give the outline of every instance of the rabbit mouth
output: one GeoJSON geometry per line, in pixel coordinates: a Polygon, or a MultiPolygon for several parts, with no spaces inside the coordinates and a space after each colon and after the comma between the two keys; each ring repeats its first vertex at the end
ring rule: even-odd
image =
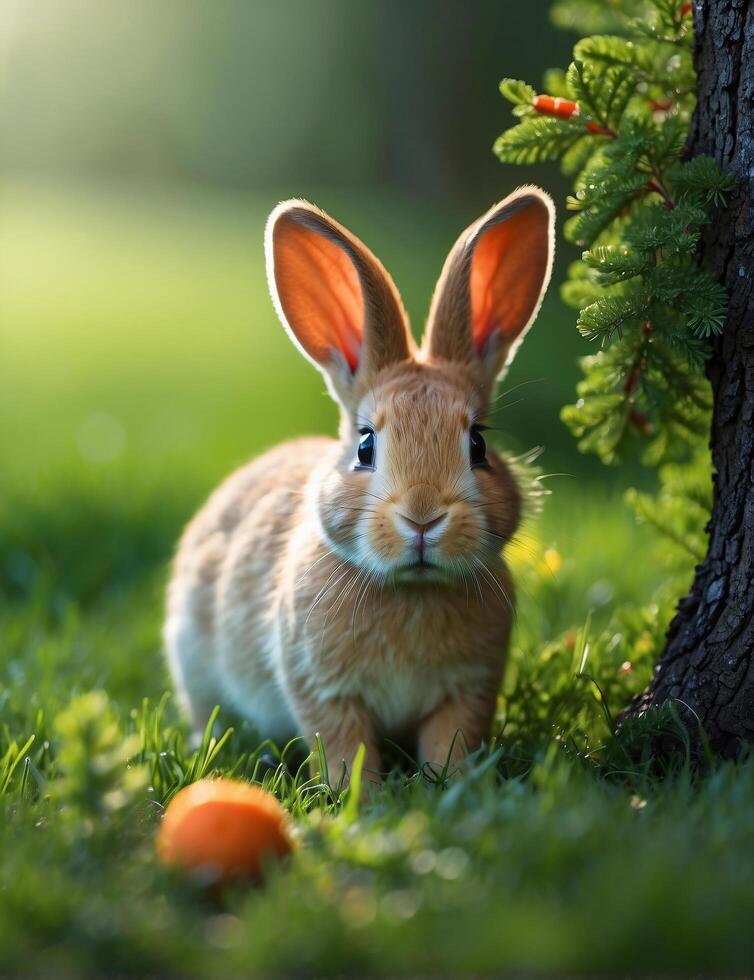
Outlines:
{"type": "Polygon", "coordinates": [[[416,572],[420,573],[425,570],[437,570],[441,567],[437,563],[427,558],[426,553],[419,551],[413,560],[407,561],[400,565],[397,570],[401,572],[416,572]]]}
{"type": "Polygon", "coordinates": [[[416,563],[404,566],[400,569],[401,577],[410,580],[422,580],[433,577],[435,573],[439,572],[438,566],[431,565],[425,562],[416,562],[416,563]]]}
{"type": "Polygon", "coordinates": [[[405,563],[394,569],[392,576],[393,582],[406,584],[415,583],[444,583],[448,581],[448,571],[438,564],[427,560],[424,556],[412,562],[405,563]]]}
{"type": "Polygon", "coordinates": [[[423,556],[406,566],[409,569],[432,569],[438,567],[436,564],[428,560],[423,556]]]}

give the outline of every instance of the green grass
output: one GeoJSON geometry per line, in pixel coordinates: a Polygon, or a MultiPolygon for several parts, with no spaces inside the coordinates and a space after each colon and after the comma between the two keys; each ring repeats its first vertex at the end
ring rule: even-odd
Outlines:
{"type": "MultiPolygon", "coordinates": [[[[220,715],[227,737],[193,746],[171,700],[159,640],[167,562],[182,525],[214,483],[235,464],[276,440],[307,430],[331,430],[334,416],[317,380],[284,339],[266,300],[258,239],[268,201],[203,194],[166,198],[17,185],[3,192],[0,251],[3,274],[0,452],[4,461],[0,499],[0,973],[46,976],[116,973],[215,976],[288,973],[750,972],[754,950],[750,926],[754,909],[754,764],[711,764],[703,776],[691,774],[678,715],[668,710],[613,737],[609,719],[646,683],[671,609],[670,559],[609,485],[589,480],[560,431],[556,408],[569,397],[575,369],[527,389],[542,392],[505,411],[502,443],[523,449],[553,432],[544,464],[576,475],[555,479],[542,516],[529,521],[511,550],[521,606],[493,740],[462,780],[431,772],[395,771],[360,809],[307,777],[302,747],[259,746],[245,724],[220,715]],[[162,870],[155,859],[154,838],[162,807],[181,786],[209,772],[262,781],[293,813],[301,845],[289,864],[273,870],[263,887],[213,893],[162,870]],[[665,761],[652,754],[657,734],[678,750],[665,761]]],[[[444,251],[462,221],[456,214],[426,216],[386,197],[369,208],[326,194],[322,201],[370,239],[393,267],[417,319],[444,251]]],[[[511,386],[570,364],[568,320],[552,302],[513,376],[511,386]]]]}

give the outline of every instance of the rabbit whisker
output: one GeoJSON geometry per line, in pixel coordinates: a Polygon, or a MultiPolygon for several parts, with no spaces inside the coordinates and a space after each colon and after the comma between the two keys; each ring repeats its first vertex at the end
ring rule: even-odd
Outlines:
{"type": "Polygon", "coordinates": [[[468,583],[468,567],[461,556],[457,561],[458,569],[460,572],[465,587],[466,599],[466,605],[469,606],[470,597],[468,583]]]}
{"type": "Polygon", "coordinates": [[[484,606],[484,601],[478,578],[475,571],[465,556],[461,556],[460,559],[463,563],[467,571],[470,576],[478,596],[481,607],[484,606]]]}
{"type": "Polygon", "coordinates": [[[295,587],[301,586],[306,578],[313,569],[315,567],[322,561],[327,558],[336,558],[335,554],[329,548],[325,553],[318,558],[311,564],[308,567],[295,582],[295,587]]]}
{"type": "Polygon", "coordinates": [[[475,561],[481,568],[491,586],[501,597],[512,613],[514,612],[513,604],[499,580],[482,559],[477,556],[473,556],[475,561]]]}
{"type": "Polygon", "coordinates": [[[355,631],[357,614],[360,604],[366,596],[372,584],[377,581],[377,576],[374,570],[369,569],[367,574],[364,585],[357,597],[352,616],[352,633],[354,645],[356,641],[355,631]]]}
{"type": "Polygon", "coordinates": [[[355,573],[331,604],[327,616],[328,620],[331,612],[337,614],[348,596],[362,579],[365,573],[365,569],[354,566],[355,573]]]}
{"type": "Polygon", "coordinates": [[[321,600],[330,588],[334,588],[350,570],[352,566],[348,566],[346,562],[341,563],[330,576],[327,581],[318,594],[309,609],[305,621],[306,626],[312,613],[321,600]],[[334,574],[342,568],[344,569],[334,584],[331,587],[329,584],[334,574]]]}
{"type": "Polygon", "coordinates": [[[483,533],[501,541],[506,543],[511,540],[508,536],[499,533],[488,529],[483,529],[483,533]]]}
{"type": "Polygon", "coordinates": [[[489,404],[490,408],[503,398],[524,387],[534,384],[546,381],[545,377],[540,378],[524,380],[509,388],[501,390],[495,397],[490,400],[489,404]]]}

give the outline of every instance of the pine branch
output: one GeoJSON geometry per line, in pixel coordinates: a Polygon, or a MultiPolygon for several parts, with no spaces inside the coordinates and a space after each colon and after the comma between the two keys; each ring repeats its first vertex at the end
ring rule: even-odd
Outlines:
{"type": "Polygon", "coordinates": [[[696,85],[691,60],[692,24],[687,7],[676,0],[617,0],[608,7],[599,0],[565,0],[554,5],[553,17],[574,27],[581,21],[602,32],[578,40],[568,70],[547,72],[544,95],[525,83],[507,79],[500,87],[520,121],[500,137],[494,148],[503,162],[527,163],[556,158],[575,185],[566,205],[575,213],[564,225],[565,238],[583,249],[581,261],[572,263],[561,291],[565,301],[579,310],[577,326],[584,337],[604,350],[581,361],[585,375],[578,387],[579,402],[564,409],[563,416],[585,451],[595,451],[606,462],[615,462],[629,442],[643,441],[643,459],[652,465],[687,449],[705,432],[709,415],[709,393],[702,373],[710,336],[723,328],[727,297],[713,275],[697,265],[696,252],[701,233],[714,208],[723,205],[733,185],[710,158],[682,159],[696,85]]]}

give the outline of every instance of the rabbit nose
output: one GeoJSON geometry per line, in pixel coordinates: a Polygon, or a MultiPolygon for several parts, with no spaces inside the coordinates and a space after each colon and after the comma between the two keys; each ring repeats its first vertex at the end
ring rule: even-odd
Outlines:
{"type": "Polygon", "coordinates": [[[403,531],[415,547],[423,554],[424,546],[428,544],[427,537],[430,531],[442,531],[447,523],[448,515],[446,511],[428,520],[420,522],[400,513],[395,514],[399,529],[403,531]]]}
{"type": "Polygon", "coordinates": [[[418,522],[400,513],[397,515],[402,523],[410,530],[423,536],[430,530],[434,528],[448,517],[446,512],[426,521],[418,522]]]}

